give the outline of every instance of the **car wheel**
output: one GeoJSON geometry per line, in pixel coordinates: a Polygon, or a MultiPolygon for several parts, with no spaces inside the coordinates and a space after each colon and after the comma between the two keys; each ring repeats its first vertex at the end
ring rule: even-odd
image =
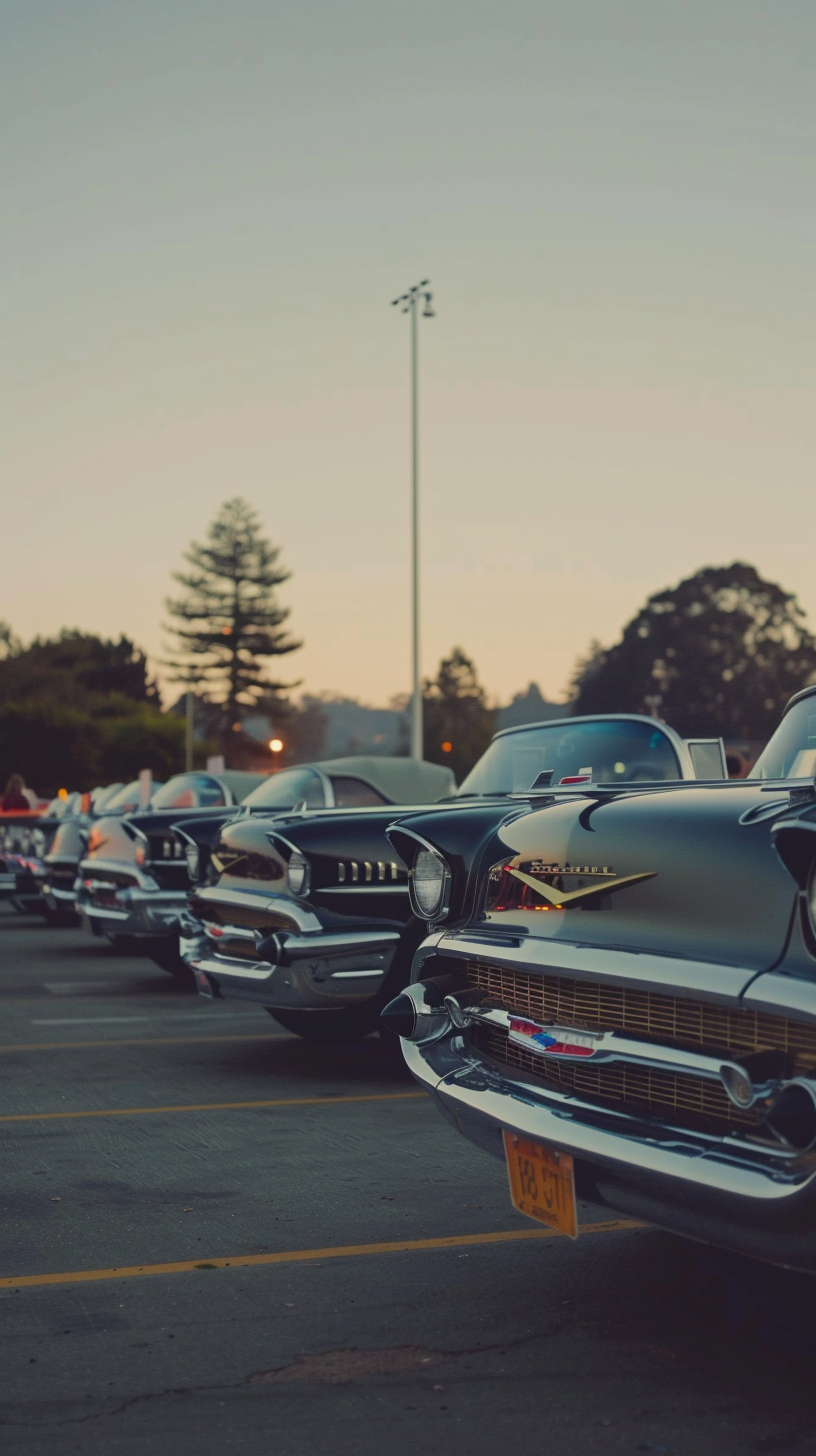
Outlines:
{"type": "Polygon", "coordinates": [[[337,1011],[306,1011],[271,1008],[266,1008],[271,1016],[287,1030],[313,1043],[326,1045],[361,1040],[373,1032],[377,1026],[377,1012],[368,1007],[359,1009],[341,1009],[337,1011]]]}
{"type": "Polygon", "coordinates": [[[180,956],[178,935],[159,938],[144,944],[145,951],[157,966],[178,981],[180,985],[193,989],[195,985],[193,973],[180,956]]]}

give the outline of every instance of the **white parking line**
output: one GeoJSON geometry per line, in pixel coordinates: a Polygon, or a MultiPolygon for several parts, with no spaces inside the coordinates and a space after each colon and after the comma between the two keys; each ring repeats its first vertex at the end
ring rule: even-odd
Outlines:
{"type": "Polygon", "coordinates": [[[145,1016],[124,1016],[122,1017],[64,1018],[54,1019],[31,1019],[31,1024],[41,1026],[76,1025],[92,1025],[106,1023],[122,1024],[148,1021],[152,1018],[145,1016]]]}
{"type": "Polygon", "coordinates": [[[101,993],[110,990],[122,992],[124,985],[123,981],[97,979],[88,981],[63,981],[43,983],[44,987],[51,995],[60,996],[68,996],[90,992],[101,993]]]}

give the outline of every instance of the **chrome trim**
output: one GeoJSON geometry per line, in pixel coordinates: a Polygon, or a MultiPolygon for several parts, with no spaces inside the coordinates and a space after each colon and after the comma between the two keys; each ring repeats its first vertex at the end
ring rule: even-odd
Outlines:
{"type": "Polygon", "coordinates": [[[243,941],[255,945],[259,937],[254,930],[249,928],[229,925],[221,926],[213,922],[201,921],[204,932],[208,939],[216,942],[222,939],[243,941]]]}
{"type": "MultiPolygon", "coordinates": [[[[553,1023],[549,1026],[523,1014],[490,1007],[465,1005],[457,1008],[462,1021],[451,1020],[461,1029],[469,1024],[482,1023],[497,1026],[508,1033],[512,1044],[521,1046],[542,1060],[542,1075],[546,1075],[546,1064],[549,1060],[592,1065],[607,1065],[618,1062],[709,1080],[724,1086],[723,1072],[729,1070],[750,1077],[749,1069],[734,1057],[719,1057],[636,1038],[616,1031],[588,1031],[582,1028],[553,1023]],[[511,1025],[512,1020],[520,1020],[554,1033],[562,1033],[566,1042],[572,1034],[591,1040],[595,1044],[591,1055],[584,1058],[536,1047],[532,1044],[512,1040],[511,1025]]],[[[753,1087],[752,1102],[738,1105],[746,1108],[772,1094],[778,1084],[776,1080],[753,1087]]],[[[450,1012],[449,1002],[456,1002],[456,996],[447,996],[444,1001],[450,1012]]]]}
{"type": "Polygon", "coordinates": [[[533,973],[539,971],[586,980],[600,980],[617,985],[631,985],[671,994],[679,998],[708,1000],[736,1005],[742,992],[761,973],[723,964],[688,960],[635,950],[601,948],[560,940],[546,940],[523,934],[511,934],[445,931],[435,944],[435,954],[459,959],[476,960],[533,973]]]}
{"type": "MultiPolygon", "coordinates": [[[[219,952],[217,948],[220,938],[191,934],[197,924],[188,915],[181,920],[181,946],[183,957],[194,973],[202,972],[211,978],[218,994],[228,999],[232,996],[257,999],[262,1005],[313,1008],[358,1004],[375,991],[359,983],[382,979],[389,969],[401,937],[397,931],[316,934],[300,936],[278,931],[262,939],[266,960],[255,961],[219,952]]],[[[258,939],[242,928],[242,939],[258,939]]],[[[231,929],[223,927],[227,939],[231,929]]]]}
{"type": "Polygon", "coordinates": [[[264,981],[269,979],[277,968],[270,962],[247,962],[239,958],[198,956],[193,956],[188,963],[196,970],[200,970],[215,976],[232,976],[250,980],[264,981]]]}
{"type": "Polygon", "coordinates": [[[376,969],[345,971],[338,971],[332,972],[332,979],[337,980],[345,979],[348,980],[383,976],[385,972],[383,968],[376,969]]]}
{"type": "Polygon", "coordinates": [[[446,919],[449,912],[453,878],[451,868],[446,858],[437,846],[420,834],[404,826],[399,820],[393,825],[389,825],[385,831],[390,843],[392,827],[412,840],[434,856],[443,867],[444,875],[440,900],[437,912],[430,918],[416,902],[413,886],[413,866],[417,857],[415,852],[413,862],[408,868],[408,884],[410,904],[415,917],[429,926],[437,925],[446,919]]]}
{"type": "MultiPolygon", "coordinates": [[[[409,887],[407,883],[392,883],[382,884],[364,884],[355,886],[358,892],[362,891],[368,894],[383,894],[408,893],[409,887]]],[[[326,894],[352,893],[354,887],[348,884],[342,883],[336,886],[322,887],[313,887],[313,893],[321,895],[326,894]]]]}
{"type": "Polygon", "coordinates": [[[281,964],[291,964],[299,960],[322,956],[342,955],[359,952],[373,952],[396,947],[400,940],[400,933],[396,931],[327,932],[315,936],[293,937],[282,931],[281,936],[281,964]]]}
{"type": "MultiPolygon", "coordinates": [[[[260,893],[235,890],[224,891],[217,886],[194,889],[196,904],[226,906],[233,905],[258,911],[265,914],[278,915],[290,921],[301,934],[320,933],[323,927],[317,916],[291,897],[267,892],[260,893]]],[[[281,929],[285,928],[271,926],[268,930],[281,929]]]]}
{"type": "Polygon", "coordinates": [[[517,1133],[621,1175],[656,1175],[673,1181],[676,1193],[685,1185],[736,1196],[767,1207],[780,1204],[812,1183],[816,1175],[816,1155],[794,1153],[771,1144],[758,1147],[738,1135],[715,1137],[634,1117],[628,1113],[583,1102],[576,1094],[545,1090],[519,1077],[511,1080],[469,1055],[460,1035],[420,1045],[402,1042],[406,1061],[416,1080],[430,1092],[464,1135],[501,1157],[501,1129],[517,1133]]]}
{"type": "MultiPolygon", "coordinates": [[[[144,889],[160,888],[152,875],[145,874],[134,861],[108,860],[95,858],[81,861],[78,873],[83,880],[87,877],[93,877],[97,874],[106,872],[130,875],[136,885],[144,889]]],[[[126,888],[116,884],[115,888],[126,888]]],[[[113,882],[102,882],[109,885],[113,882]]]]}

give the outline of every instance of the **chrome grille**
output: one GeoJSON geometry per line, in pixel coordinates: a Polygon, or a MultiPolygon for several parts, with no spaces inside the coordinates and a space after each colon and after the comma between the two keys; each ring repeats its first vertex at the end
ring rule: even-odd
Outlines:
{"type": "Polygon", "coordinates": [[[792,1055],[797,1073],[816,1069],[816,1025],[754,1010],[730,1008],[715,1003],[682,998],[633,987],[625,987],[552,975],[536,975],[473,961],[466,967],[469,983],[487,992],[492,1003],[536,1020],[568,1026],[632,1032],[660,1042],[706,1048],[735,1055],[770,1049],[781,1050],[792,1055]]]}
{"type": "Polygon", "coordinates": [[[269,933],[279,928],[293,929],[292,922],[284,917],[267,911],[262,907],[248,907],[236,904],[222,903],[200,900],[194,895],[190,902],[190,911],[200,919],[222,926],[238,926],[242,928],[257,929],[269,933]]]}
{"type": "Polygon", "coordinates": [[[501,1028],[482,1024],[475,1032],[474,1040],[479,1049],[498,1063],[518,1069],[541,1080],[594,1100],[627,1104],[627,1110],[658,1114],[665,1118],[668,1111],[677,1125],[703,1126],[710,1132],[726,1132],[731,1126],[758,1127],[760,1120],[756,1109],[742,1110],[732,1104],[721,1084],[703,1079],[620,1063],[594,1066],[576,1062],[562,1062],[542,1056],[509,1042],[507,1032],[501,1028]]]}

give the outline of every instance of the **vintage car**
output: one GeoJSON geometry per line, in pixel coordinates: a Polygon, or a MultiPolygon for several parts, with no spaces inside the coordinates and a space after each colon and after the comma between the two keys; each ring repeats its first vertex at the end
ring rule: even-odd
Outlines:
{"type": "MultiPolygon", "coordinates": [[[[115,785],[102,792],[96,791],[80,811],[61,817],[48,847],[32,868],[32,876],[40,901],[38,908],[50,923],[67,925],[80,923],[76,907],[76,884],[80,863],[85,853],[93,821],[99,817],[120,816],[136,811],[140,806],[141,784],[137,780],[125,785],[115,785]]],[[[163,785],[154,782],[152,788],[154,795],[163,785]]]]}
{"type": "MultiPolygon", "coordinates": [[[[381,1007],[408,980],[414,952],[426,929],[409,904],[407,874],[385,835],[395,816],[387,808],[371,807],[348,812],[333,811],[232,821],[223,831],[211,857],[219,873],[214,883],[197,885],[182,930],[181,952],[194,972],[200,993],[206,997],[252,1001],[269,1011],[288,1029],[314,1041],[332,1041],[364,1036],[376,1028],[381,1007]]],[[[472,834],[480,836],[507,815],[527,811],[531,786],[541,779],[583,783],[599,772],[618,782],[692,778],[697,764],[711,774],[724,774],[724,756],[720,739],[685,744],[671,729],[649,718],[621,715],[601,718],[570,719],[506,730],[498,735],[455,795],[472,834]]],[[[444,818],[451,805],[442,803],[430,809],[444,818]]]]}
{"type": "Polygon", "coordinates": [[[488,824],[463,809],[402,819],[390,830],[391,843],[408,867],[412,905],[430,929],[415,958],[410,986],[384,1010],[383,1022],[401,1035],[408,1067],[460,1133],[506,1162],[514,1204],[525,1214],[575,1235],[575,1193],[618,1212],[720,1246],[807,1270],[816,1263],[816,686],[795,696],[749,778],[723,783],[591,784],[549,791],[537,804],[508,806],[501,819],[488,824]]]}
{"type": "Polygon", "coordinates": [[[41,811],[0,813],[0,896],[10,900],[15,909],[26,914],[35,913],[44,915],[46,907],[40,895],[36,876],[41,873],[43,856],[48,852],[61,824],[81,814],[83,795],[76,792],[61,798],[55,798],[41,811]]]}
{"type": "Polygon", "coordinates": [[[130,815],[115,822],[103,818],[92,827],[78,881],[78,904],[92,931],[113,938],[128,937],[140,940],[146,953],[163,969],[183,980],[191,976],[179,953],[179,917],[186,907],[192,877],[208,873],[210,846],[224,824],[238,813],[254,815],[301,805],[308,809],[342,805],[380,805],[392,818],[395,805],[415,800],[420,786],[428,798],[451,792],[455,782],[449,770],[435,765],[414,763],[410,760],[358,756],[299,766],[268,775],[227,772],[216,775],[198,772],[178,775],[153,797],[149,811],[130,815]]]}
{"type": "MultiPolygon", "coordinates": [[[[185,902],[187,885],[183,844],[163,835],[176,818],[223,808],[233,815],[249,792],[265,780],[263,775],[234,771],[215,772],[193,771],[177,774],[153,794],[149,809],[141,813],[98,817],[91,826],[75,883],[76,908],[84,924],[94,934],[122,944],[138,939],[155,959],[167,951],[165,937],[167,921],[174,921],[185,902]],[[150,828],[156,841],[153,845],[144,828],[150,828]]],[[[179,960],[171,953],[164,968],[175,972],[179,960]]]]}

